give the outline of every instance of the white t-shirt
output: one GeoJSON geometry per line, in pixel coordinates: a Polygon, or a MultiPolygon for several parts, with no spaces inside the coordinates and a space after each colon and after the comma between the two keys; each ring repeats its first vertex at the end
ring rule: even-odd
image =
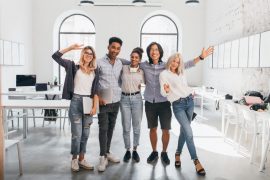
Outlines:
{"type": "Polygon", "coordinates": [[[95,75],[92,71],[90,74],[83,73],[81,70],[82,69],[78,69],[75,75],[74,82],[74,92],[75,94],[84,95],[90,95],[91,93],[92,83],[94,79],[95,75]]]}
{"type": "Polygon", "coordinates": [[[184,74],[181,74],[179,75],[168,70],[163,70],[165,71],[162,71],[159,77],[161,90],[161,94],[165,97],[167,97],[168,101],[173,102],[179,99],[180,98],[184,98],[191,94],[193,91],[188,85],[184,74]],[[164,89],[164,84],[168,84],[170,88],[170,90],[167,94],[164,89]]]}

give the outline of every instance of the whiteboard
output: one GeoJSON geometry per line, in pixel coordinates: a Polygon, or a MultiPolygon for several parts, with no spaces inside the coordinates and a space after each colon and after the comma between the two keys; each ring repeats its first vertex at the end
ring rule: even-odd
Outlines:
{"type": "Polygon", "coordinates": [[[224,44],[220,44],[219,46],[219,50],[218,63],[218,68],[223,68],[224,66],[224,44]]]}
{"type": "Polygon", "coordinates": [[[213,68],[217,68],[218,66],[218,54],[219,50],[218,49],[218,45],[216,45],[215,47],[214,45],[213,59],[213,68]]]}
{"type": "Polygon", "coordinates": [[[231,67],[238,67],[239,63],[239,39],[232,41],[231,50],[231,67]]]}
{"type": "Polygon", "coordinates": [[[6,41],[5,39],[4,44],[4,64],[7,65],[12,65],[12,48],[11,43],[10,41],[6,41]]]}
{"type": "Polygon", "coordinates": [[[256,35],[249,36],[249,44],[248,63],[248,67],[259,67],[259,54],[260,46],[259,48],[260,44],[260,34],[254,34],[256,35]]]}
{"type": "Polygon", "coordinates": [[[19,44],[15,42],[12,42],[12,64],[15,65],[19,65],[19,44]]]}
{"type": "Polygon", "coordinates": [[[24,44],[20,43],[19,46],[19,65],[24,65],[25,61],[25,49],[24,44]]]}
{"type": "Polygon", "coordinates": [[[225,44],[224,51],[224,68],[229,68],[230,67],[231,59],[231,43],[232,45],[231,40],[230,42],[226,42],[225,44]]]}
{"type": "Polygon", "coordinates": [[[247,67],[248,63],[248,37],[245,37],[240,39],[239,52],[239,67],[247,67]]]}
{"type": "Polygon", "coordinates": [[[3,65],[4,61],[3,63],[4,56],[3,58],[3,40],[0,40],[0,65],[3,65]]]}
{"type": "Polygon", "coordinates": [[[268,32],[261,33],[261,37],[260,52],[260,67],[270,67],[270,31],[266,31],[268,32]]]}

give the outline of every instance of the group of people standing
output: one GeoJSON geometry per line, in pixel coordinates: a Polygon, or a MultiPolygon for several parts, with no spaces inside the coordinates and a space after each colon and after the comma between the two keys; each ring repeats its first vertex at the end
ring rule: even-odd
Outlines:
{"type": "Polygon", "coordinates": [[[102,58],[96,61],[96,55],[94,49],[90,46],[86,46],[75,44],[56,52],[52,55],[53,59],[66,70],[66,76],[64,85],[62,98],[71,100],[69,112],[69,118],[71,122],[71,152],[72,156],[71,169],[74,171],[79,171],[80,167],[86,169],[94,169],[93,165],[86,161],[84,157],[93,116],[99,107],[98,118],[99,129],[100,161],[98,167],[98,171],[105,171],[109,161],[119,163],[120,159],[110,151],[111,142],[116,121],[119,109],[121,109],[121,113],[123,132],[123,136],[126,152],[123,158],[123,162],[128,162],[131,158],[136,162],[140,162],[140,157],[137,150],[139,144],[141,124],[143,112],[143,102],[141,92],[141,84],[145,84],[145,90],[144,94],[145,104],[145,111],[150,132],[149,135],[152,148],[152,152],[147,159],[147,163],[152,163],[158,160],[157,142],[158,138],[157,133],[158,122],[159,120],[162,132],[162,141],[163,147],[160,156],[164,164],[170,164],[170,160],[167,153],[167,148],[169,144],[172,114],[171,105],[175,116],[181,126],[177,149],[175,155],[175,167],[181,167],[181,162],[180,157],[183,147],[186,141],[191,158],[194,162],[196,171],[199,175],[207,174],[198,159],[194,143],[192,130],[190,125],[194,108],[192,89],[188,86],[185,75],[185,69],[192,67],[201,60],[213,53],[213,47],[203,49],[201,55],[194,59],[184,63],[180,53],[176,53],[169,57],[167,63],[162,61],[163,53],[163,49],[159,43],[153,42],[146,48],[148,59],[149,60],[141,63],[143,51],[140,47],[133,49],[130,55],[130,61],[118,58],[123,43],[121,39],[117,37],[110,37],[108,47],[108,53],[102,58]],[[62,59],[62,55],[69,51],[82,49],[79,63],[77,64],[70,60],[62,59]],[[93,98],[93,105],[88,112],[84,112],[83,107],[83,98],[84,96],[93,98]],[[110,92],[111,96],[110,102],[106,102],[106,98],[103,98],[102,91],[110,92]],[[133,144],[131,145],[130,138],[131,124],[133,129],[133,144]]]}

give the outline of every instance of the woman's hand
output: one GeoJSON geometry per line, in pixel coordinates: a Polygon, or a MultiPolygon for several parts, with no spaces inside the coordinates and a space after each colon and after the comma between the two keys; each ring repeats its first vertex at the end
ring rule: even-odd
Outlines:
{"type": "Polygon", "coordinates": [[[214,47],[213,46],[209,46],[205,51],[205,48],[203,48],[201,53],[200,57],[204,59],[205,58],[212,54],[214,50],[214,47]]]}
{"type": "Polygon", "coordinates": [[[70,46],[68,47],[72,50],[79,50],[83,49],[84,44],[79,44],[75,43],[77,44],[73,44],[70,46]]]}
{"type": "Polygon", "coordinates": [[[83,48],[83,44],[73,44],[68,47],[60,50],[58,51],[63,54],[64,54],[72,50],[79,50],[83,48]]]}
{"type": "Polygon", "coordinates": [[[164,87],[164,91],[167,93],[169,93],[170,89],[170,88],[169,84],[164,84],[163,87],[164,87]]]}
{"type": "Polygon", "coordinates": [[[93,107],[90,112],[90,116],[91,114],[92,116],[96,114],[96,109],[97,111],[96,107],[93,107]]]}

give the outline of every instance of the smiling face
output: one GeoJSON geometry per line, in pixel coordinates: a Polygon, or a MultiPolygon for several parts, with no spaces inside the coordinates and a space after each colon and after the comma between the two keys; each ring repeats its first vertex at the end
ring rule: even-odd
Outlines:
{"type": "Polygon", "coordinates": [[[111,43],[108,47],[108,55],[111,60],[115,60],[119,53],[120,53],[121,49],[121,44],[118,43],[118,42],[115,42],[111,43]]]}
{"type": "Polygon", "coordinates": [[[93,60],[94,56],[94,54],[92,50],[90,49],[85,49],[83,53],[83,61],[87,64],[88,64],[93,60]]]}
{"type": "Polygon", "coordinates": [[[131,67],[137,67],[141,60],[139,54],[135,52],[134,52],[130,55],[131,63],[131,67]]]}
{"type": "Polygon", "coordinates": [[[180,64],[180,59],[178,58],[176,58],[172,60],[170,66],[170,70],[173,72],[177,72],[180,64]]]}
{"type": "Polygon", "coordinates": [[[154,63],[158,63],[158,62],[160,58],[160,53],[157,45],[155,44],[151,46],[150,51],[150,56],[154,63]]]}

